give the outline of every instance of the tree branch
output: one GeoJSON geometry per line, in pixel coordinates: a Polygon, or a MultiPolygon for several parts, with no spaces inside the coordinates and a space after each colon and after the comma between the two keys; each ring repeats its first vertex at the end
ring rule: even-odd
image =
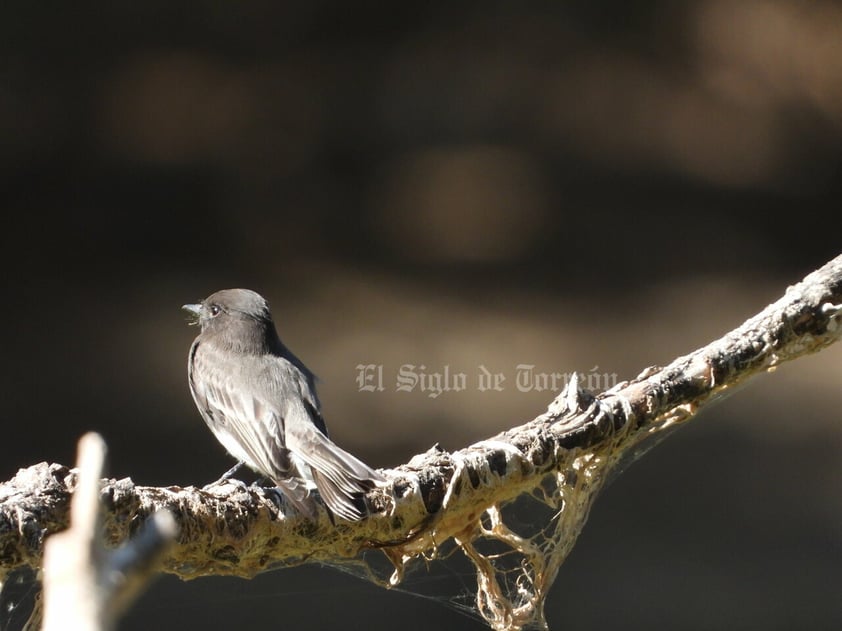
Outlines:
{"type": "MultiPolygon", "coordinates": [[[[369,492],[370,517],[358,523],[340,522],[334,527],[323,512],[317,522],[280,513],[270,493],[236,484],[207,490],[174,486],[163,488],[136,486],[130,479],[106,480],[100,494],[105,508],[105,530],[111,546],[126,540],[135,527],[156,511],[166,509],[174,514],[181,530],[177,543],[163,556],[163,569],[186,579],[212,574],[250,577],[269,568],[317,560],[351,559],[365,549],[382,548],[397,568],[391,582],[399,582],[404,565],[415,556],[427,554],[452,537],[470,557],[476,553],[470,542],[478,537],[495,537],[527,554],[529,550],[498,520],[500,507],[525,492],[533,493],[548,475],[556,476],[564,506],[578,502],[579,514],[565,525],[565,538],[549,563],[542,564],[534,578],[536,591],[545,593],[566,553],[571,548],[605,476],[625,460],[638,456],[664,430],[686,421],[721,394],[757,374],[835,343],[842,334],[842,255],[788,289],[783,297],[725,336],[663,368],[649,368],[633,380],[596,395],[580,389],[574,379],[537,419],[451,454],[435,447],[388,473],[390,485],[369,492]]],[[[69,499],[78,483],[78,473],[61,465],[42,463],[19,471],[14,478],[0,486],[0,573],[23,565],[41,567],[44,538],[67,527],[69,499]]],[[[496,628],[519,628],[517,607],[487,615],[482,609],[499,605],[481,600],[498,588],[491,584],[478,598],[478,608],[496,628]]],[[[541,597],[529,615],[541,614],[541,597]]],[[[481,579],[483,559],[477,559],[481,579]]]]}

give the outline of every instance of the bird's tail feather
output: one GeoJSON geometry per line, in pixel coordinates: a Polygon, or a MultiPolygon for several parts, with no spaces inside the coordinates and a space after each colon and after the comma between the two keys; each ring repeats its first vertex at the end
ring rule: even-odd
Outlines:
{"type": "Polygon", "coordinates": [[[313,477],[320,495],[331,513],[349,521],[357,521],[363,518],[366,513],[364,497],[365,492],[374,486],[373,482],[367,484],[363,481],[358,481],[356,485],[351,485],[346,482],[337,483],[335,479],[318,471],[314,470],[313,477]]]}
{"type": "Polygon", "coordinates": [[[313,480],[323,500],[331,512],[349,521],[357,521],[363,518],[366,513],[364,494],[378,484],[386,482],[386,478],[354,456],[341,448],[320,433],[311,442],[311,449],[299,456],[310,465],[313,480]]]}

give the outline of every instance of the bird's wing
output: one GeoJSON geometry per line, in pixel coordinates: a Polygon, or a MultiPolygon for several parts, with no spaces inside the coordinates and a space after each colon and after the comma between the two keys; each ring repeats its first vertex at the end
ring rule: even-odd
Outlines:
{"type": "Polygon", "coordinates": [[[315,385],[317,378],[303,363],[300,359],[282,344],[279,353],[275,358],[284,368],[284,372],[290,376],[287,386],[292,388],[290,394],[300,397],[304,402],[310,418],[322,434],[329,437],[329,433],[321,411],[321,407],[315,385]]]}
{"type": "Polygon", "coordinates": [[[318,411],[310,406],[306,398],[289,399],[286,411],[286,440],[288,449],[310,467],[313,480],[325,502],[333,513],[351,521],[360,519],[364,514],[359,500],[363,494],[378,483],[385,481],[384,477],[354,456],[339,447],[320,431],[314,423],[313,414],[318,411]]]}
{"type": "MultiPolygon", "coordinates": [[[[284,420],[276,402],[258,387],[248,379],[244,375],[259,375],[259,369],[256,373],[243,370],[244,365],[233,366],[224,354],[210,346],[201,343],[191,352],[190,387],[201,414],[217,438],[233,456],[243,461],[253,469],[276,480],[288,476],[290,465],[284,438],[284,420]]],[[[247,362],[248,358],[238,358],[238,362],[247,362]]]]}

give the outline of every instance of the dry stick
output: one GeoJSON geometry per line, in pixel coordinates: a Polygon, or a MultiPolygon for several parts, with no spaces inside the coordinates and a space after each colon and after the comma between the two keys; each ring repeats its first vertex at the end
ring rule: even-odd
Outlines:
{"type": "MultiPolygon", "coordinates": [[[[323,512],[315,524],[296,516],[284,516],[262,490],[233,485],[207,492],[193,487],[137,487],[130,479],[104,480],[100,495],[105,507],[105,533],[111,545],[125,541],[135,526],[157,510],[168,509],[177,517],[181,531],[177,542],[164,556],[162,569],[186,579],[207,575],[252,576],[267,569],[318,559],[331,560],[354,557],[364,549],[383,546],[400,571],[404,560],[435,548],[435,544],[476,531],[480,516],[486,510],[537,486],[544,475],[570,465],[569,454],[616,446],[620,434],[640,445],[644,437],[689,418],[716,395],[777,364],[820,350],[838,340],[842,331],[839,320],[842,301],[842,255],[788,289],[782,298],[729,334],[663,368],[649,369],[635,379],[595,396],[571,386],[550,405],[548,411],[532,421],[452,454],[435,447],[388,473],[392,484],[368,493],[372,514],[362,522],[331,525],[323,512]]],[[[78,473],[61,465],[42,463],[19,471],[13,479],[0,485],[0,573],[20,566],[41,567],[44,538],[67,527],[69,498],[79,481],[78,473]]],[[[568,551],[579,531],[573,528],[565,544],[568,551]]]]}
{"type": "Polygon", "coordinates": [[[71,502],[70,528],[51,537],[46,541],[43,562],[44,606],[43,631],[71,629],[78,631],[101,631],[112,628],[118,616],[130,603],[147,581],[157,559],[177,533],[172,515],[165,511],[157,512],[137,535],[117,550],[107,550],[102,543],[102,520],[99,488],[106,452],[105,443],[99,435],[89,432],[78,443],[78,482],[71,502]]]}
{"type": "Polygon", "coordinates": [[[86,434],[79,442],[77,462],[79,469],[79,480],[71,505],[70,527],[47,541],[44,554],[44,588],[47,595],[44,606],[44,631],[57,631],[64,628],[72,628],[81,631],[96,631],[107,626],[104,616],[104,591],[100,585],[100,568],[105,551],[101,543],[101,518],[99,508],[99,481],[103,472],[106,449],[103,440],[96,434],[86,434]]]}

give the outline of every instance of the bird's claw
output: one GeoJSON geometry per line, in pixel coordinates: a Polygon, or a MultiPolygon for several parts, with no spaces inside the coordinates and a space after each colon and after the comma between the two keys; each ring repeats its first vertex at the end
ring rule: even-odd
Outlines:
{"type": "Polygon", "coordinates": [[[244,461],[240,461],[227,471],[217,480],[204,486],[202,490],[204,491],[208,491],[216,487],[231,485],[232,486],[245,488],[246,486],[244,482],[233,478],[232,476],[244,465],[244,461]]]}
{"type": "Polygon", "coordinates": [[[280,489],[274,486],[271,487],[258,485],[259,479],[249,487],[253,489],[260,495],[268,499],[277,508],[278,514],[287,515],[288,505],[280,489]]]}

